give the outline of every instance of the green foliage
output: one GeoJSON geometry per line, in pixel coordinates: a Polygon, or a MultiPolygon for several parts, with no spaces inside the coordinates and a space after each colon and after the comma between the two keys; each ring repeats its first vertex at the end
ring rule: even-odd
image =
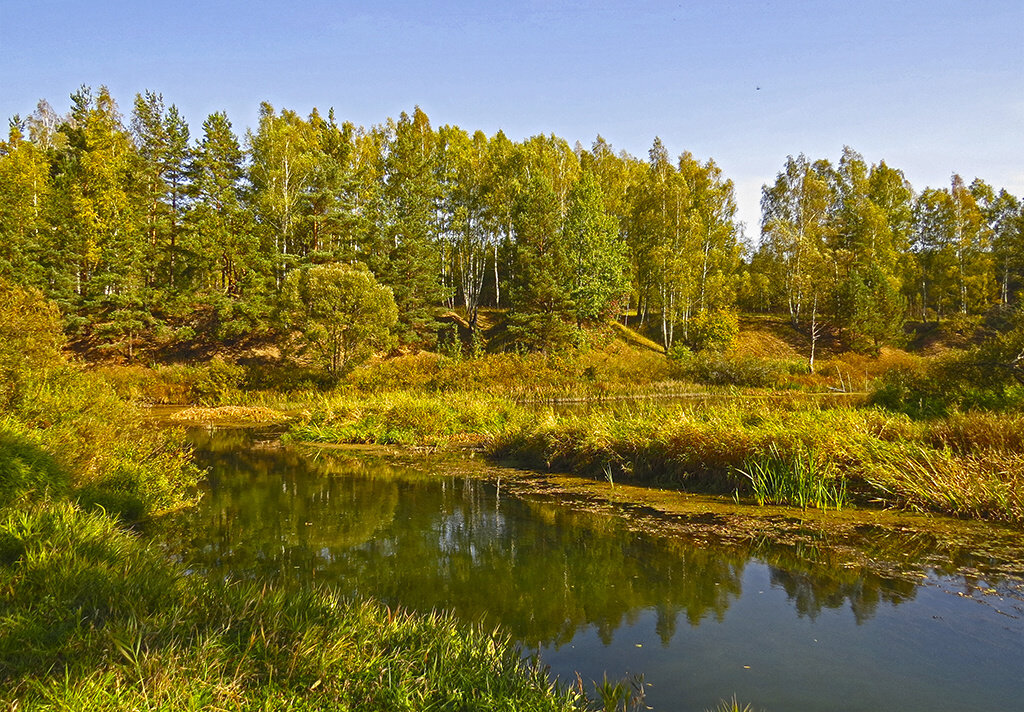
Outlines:
{"type": "Polygon", "coordinates": [[[0,372],[0,392],[7,394],[7,414],[0,427],[4,439],[1,488],[7,500],[43,492],[64,493],[132,520],[179,506],[191,496],[200,472],[188,461],[188,452],[173,433],[156,432],[142,424],[140,414],[120,401],[105,383],[64,362],[59,350],[60,330],[55,328],[57,317],[53,307],[29,292],[11,291],[10,309],[0,310],[1,324],[13,334],[8,343],[26,346],[11,362],[15,365],[0,372]],[[35,331],[48,325],[55,329],[43,335],[35,331]]]}
{"type": "MultiPolygon", "coordinates": [[[[520,651],[499,633],[460,624],[448,615],[413,615],[371,602],[349,602],[322,590],[274,591],[262,586],[203,579],[168,561],[162,550],[123,525],[186,504],[199,474],[173,433],[145,427],[138,412],[119,401],[103,380],[62,363],[57,352],[29,349],[3,376],[6,392],[13,394],[7,414],[0,418],[0,705],[25,709],[208,709],[212,707],[393,710],[433,708],[543,710],[578,710],[586,701],[580,694],[557,687],[538,664],[524,663],[520,651]],[[8,387],[11,373],[16,373],[24,388],[16,392],[8,387]]],[[[44,302],[34,300],[28,309],[6,311],[5,324],[15,330],[54,313],[44,302]]],[[[211,379],[236,373],[224,363],[207,370],[211,379]]],[[[481,406],[480,418],[492,415],[481,406]]]]}
{"type": "Polygon", "coordinates": [[[754,708],[749,704],[743,705],[741,706],[735,695],[729,700],[722,700],[712,709],[706,712],[755,712],[754,708]]]}
{"type": "Polygon", "coordinates": [[[869,399],[869,403],[897,412],[905,413],[914,417],[940,416],[946,414],[951,406],[952,394],[935,378],[930,369],[918,369],[905,366],[900,366],[889,370],[873,383],[869,399]]]}
{"type": "Polygon", "coordinates": [[[913,443],[896,443],[888,446],[880,445],[872,449],[870,459],[865,466],[864,478],[890,502],[921,510],[945,512],[964,517],[1005,521],[1019,524],[1024,522],[1024,455],[1021,451],[1009,452],[974,447],[969,454],[957,453],[950,449],[936,449],[913,443]]]}
{"type": "Polygon", "coordinates": [[[785,502],[796,506],[843,507],[849,500],[878,501],[964,516],[1024,523],[1024,455],[1019,434],[1020,415],[969,414],[919,425],[905,416],[872,410],[760,403],[746,405],[656,406],[609,409],[583,414],[545,414],[498,433],[485,446],[495,457],[514,457],[537,467],[559,469],[607,480],[610,472],[616,483],[635,481],[670,482],[689,490],[736,491],[738,475],[747,481],[749,489],[761,502],[785,502]]]}
{"type": "Polygon", "coordinates": [[[956,312],[945,318],[939,326],[940,333],[946,342],[953,346],[960,348],[969,347],[978,331],[981,321],[980,317],[972,315],[956,312]]]}
{"type": "Polygon", "coordinates": [[[970,350],[952,354],[932,361],[923,368],[900,367],[887,372],[873,386],[870,402],[919,417],[943,415],[955,409],[1007,410],[1020,407],[1024,401],[1024,335],[1019,316],[1010,316],[1005,331],[992,334],[970,350]]]}
{"type": "Polygon", "coordinates": [[[702,310],[692,317],[688,326],[686,342],[694,351],[702,351],[706,350],[720,352],[728,351],[735,341],[739,333],[739,326],[738,315],[734,310],[702,310]]]}
{"type": "Polygon", "coordinates": [[[636,676],[630,679],[616,682],[609,680],[606,673],[601,682],[594,682],[595,693],[601,710],[605,712],[629,712],[638,711],[646,708],[645,699],[644,679],[642,675],[636,676]]]}
{"type": "Polygon", "coordinates": [[[682,350],[675,350],[672,355],[677,367],[677,372],[679,377],[707,385],[763,388],[778,385],[784,372],[782,364],[766,359],[722,354],[709,351],[695,354],[682,350]]]}
{"type": "Polygon", "coordinates": [[[304,347],[314,352],[319,362],[329,374],[340,375],[367,358],[375,350],[387,345],[390,331],[397,321],[397,309],[391,290],[378,284],[375,278],[366,270],[343,265],[313,267],[289,273],[282,289],[281,306],[282,318],[287,328],[300,331],[300,340],[304,347]]]}
{"type": "Polygon", "coordinates": [[[179,335],[175,348],[242,339],[266,330],[288,273],[321,264],[363,262],[393,294],[399,314],[392,332],[403,348],[434,348],[438,310],[462,305],[472,332],[481,307],[511,307],[510,333],[518,349],[552,351],[579,344],[578,326],[634,309],[644,327],[659,331],[666,354],[696,315],[736,307],[789,312],[793,325],[804,330],[823,321],[840,328],[853,348],[870,351],[899,340],[902,320],[910,311],[924,321],[983,313],[995,303],[1014,304],[1024,283],[1024,209],[1016,197],[976,180],[968,186],[956,175],[948,187],[915,191],[902,172],[881,162],[872,166],[847,146],[838,162],[791,156],[762,196],[762,243],[741,265],[741,233],[735,221],[734,187],[713,160],[700,161],[687,152],[673,158],[659,138],[643,159],[616,151],[600,136],[588,151],[553,135],[514,141],[449,125],[436,129],[419,107],[367,129],[312,110],[307,116],[261,104],[258,124],[240,144],[225,113],[209,114],[195,140],[181,112],[152,90],[136,96],[127,125],[108,89],[83,87],[72,95],[70,113],[60,117],[45,102],[24,121],[17,119],[0,147],[0,278],[39,288],[61,307],[67,327],[85,342],[134,359],[141,344],[150,356],[155,334],[168,327],[179,335]]]}
{"type": "Polygon", "coordinates": [[[825,509],[840,509],[847,504],[846,481],[837,474],[834,462],[828,460],[815,450],[800,447],[790,456],[783,456],[773,446],[766,457],[746,462],[737,472],[748,480],[751,494],[759,505],[778,504],[825,509]]]}
{"type": "Polygon", "coordinates": [[[0,508],[5,507],[18,500],[67,495],[70,489],[69,478],[50,454],[43,449],[32,437],[31,431],[7,416],[0,421],[0,508]]]}

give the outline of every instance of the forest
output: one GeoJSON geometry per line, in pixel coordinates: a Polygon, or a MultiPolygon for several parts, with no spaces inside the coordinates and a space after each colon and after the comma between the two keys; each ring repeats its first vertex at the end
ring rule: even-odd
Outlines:
{"type": "Polygon", "coordinates": [[[447,125],[435,128],[419,108],[367,129],[314,110],[308,117],[262,103],[257,126],[240,137],[224,113],[209,114],[197,132],[159,93],[137,94],[126,117],[106,88],[82,88],[71,97],[70,112],[60,116],[45,100],[27,117],[14,116],[0,153],[0,278],[41,292],[60,307],[71,339],[132,362],[139,343],[174,348],[209,339],[227,343],[280,326],[289,274],[324,265],[357,265],[392,292],[398,313],[389,347],[406,350],[432,349],[450,337],[436,317],[457,308],[474,336],[481,308],[499,308],[509,315],[504,349],[548,352],[573,346],[585,326],[616,318],[654,338],[666,352],[702,349],[706,335],[737,312],[781,314],[813,341],[826,334],[855,350],[870,351],[903,341],[907,322],[970,325],[1017,303],[1024,280],[1024,208],[1018,198],[984,181],[953,175],[948,186],[915,188],[897,167],[871,162],[847,146],[837,162],[791,155],[763,191],[759,242],[736,222],[733,184],[712,159],[671,155],[657,137],[644,159],[616,150],[599,136],[589,148],[553,135],[537,135],[521,141],[447,125]]]}

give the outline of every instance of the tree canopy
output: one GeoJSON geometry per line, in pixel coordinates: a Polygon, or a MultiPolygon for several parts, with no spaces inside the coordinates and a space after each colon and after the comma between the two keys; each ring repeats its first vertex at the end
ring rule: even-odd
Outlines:
{"type": "Polygon", "coordinates": [[[550,134],[518,140],[448,125],[435,128],[420,108],[366,128],[314,110],[307,116],[263,103],[257,125],[240,137],[224,112],[211,113],[194,132],[175,106],[153,91],[136,96],[126,118],[107,89],[76,91],[65,116],[43,101],[27,118],[13,117],[7,141],[0,142],[0,278],[37,289],[60,306],[70,336],[88,338],[131,359],[142,336],[185,341],[203,332],[224,340],[266,330],[292,274],[327,265],[364,264],[377,282],[391,290],[398,310],[394,334],[405,349],[432,348],[441,311],[458,308],[475,334],[481,308],[508,309],[511,347],[544,350],[572,342],[576,329],[611,318],[630,320],[670,350],[678,337],[687,343],[694,318],[735,309],[786,313],[796,329],[817,330],[825,323],[854,347],[871,348],[899,339],[905,320],[932,322],[979,317],[996,306],[1018,304],[1024,284],[1024,212],[1020,199],[983,181],[952,175],[948,185],[915,190],[900,170],[846,148],[837,161],[792,155],[762,193],[761,240],[747,243],[737,222],[733,185],[713,160],[671,154],[658,138],[643,159],[615,149],[599,135],[589,148],[550,134]]]}

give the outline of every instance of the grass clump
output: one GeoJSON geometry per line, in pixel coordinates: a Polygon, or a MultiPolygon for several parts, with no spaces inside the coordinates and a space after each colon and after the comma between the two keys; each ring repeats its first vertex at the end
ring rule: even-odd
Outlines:
{"type": "Polygon", "coordinates": [[[846,481],[836,473],[835,464],[825,458],[817,451],[800,448],[790,457],[781,456],[773,446],[768,457],[748,461],[738,472],[749,480],[751,493],[758,505],[773,504],[784,504],[798,506],[802,508],[840,509],[847,504],[846,481]]]}

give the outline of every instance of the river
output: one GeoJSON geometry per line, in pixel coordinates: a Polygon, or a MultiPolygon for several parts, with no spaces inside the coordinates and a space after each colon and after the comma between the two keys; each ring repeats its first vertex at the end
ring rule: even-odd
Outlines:
{"type": "Polygon", "coordinates": [[[656,710],[704,710],[731,696],[765,710],[1020,710],[1024,693],[1024,545],[1019,532],[998,527],[883,513],[803,513],[780,509],[752,513],[733,503],[675,493],[655,493],[486,465],[463,458],[421,457],[373,449],[284,447],[255,430],[195,430],[198,463],[210,469],[201,505],[180,518],[167,538],[172,553],[195,573],[264,580],[280,586],[327,585],[354,596],[370,596],[418,611],[449,608],[466,621],[499,626],[567,682],[643,674],[647,705],[656,710]]]}

